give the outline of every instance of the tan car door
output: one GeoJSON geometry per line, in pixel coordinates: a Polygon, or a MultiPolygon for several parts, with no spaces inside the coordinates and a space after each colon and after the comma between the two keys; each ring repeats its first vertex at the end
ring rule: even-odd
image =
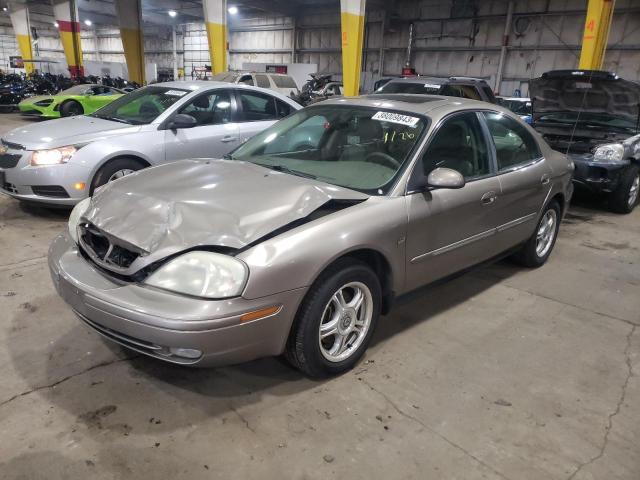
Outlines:
{"type": "Polygon", "coordinates": [[[495,174],[495,166],[485,131],[476,112],[464,112],[448,117],[433,134],[428,146],[416,168],[426,175],[435,168],[442,167],[451,168],[463,174],[467,183],[462,189],[434,189],[408,194],[407,267],[407,288],[413,289],[441,278],[488,259],[500,252],[492,243],[497,225],[497,205],[500,201],[500,183],[495,174]]]}
{"type": "Polygon", "coordinates": [[[522,242],[531,236],[552,186],[550,181],[552,170],[543,157],[537,142],[525,126],[506,115],[496,112],[482,112],[495,150],[498,178],[501,184],[502,196],[497,208],[498,229],[496,241],[504,250],[522,242]]]}

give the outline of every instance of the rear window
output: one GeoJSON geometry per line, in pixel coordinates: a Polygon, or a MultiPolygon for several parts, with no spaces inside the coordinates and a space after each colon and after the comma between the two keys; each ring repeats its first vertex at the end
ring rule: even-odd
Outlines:
{"type": "Polygon", "coordinates": [[[429,83],[426,79],[424,83],[402,82],[389,82],[378,90],[377,93],[395,93],[418,94],[439,94],[441,89],[441,84],[429,83]]]}
{"type": "Polygon", "coordinates": [[[223,72],[212,76],[212,80],[215,81],[227,82],[234,83],[238,75],[234,73],[228,72],[223,72]]]}
{"type": "Polygon", "coordinates": [[[479,92],[475,86],[469,85],[445,85],[442,89],[440,93],[441,95],[465,98],[476,100],[483,100],[479,92]]]}
{"type": "Polygon", "coordinates": [[[297,88],[297,86],[294,80],[290,76],[286,75],[275,75],[271,77],[278,88],[297,88]]]}

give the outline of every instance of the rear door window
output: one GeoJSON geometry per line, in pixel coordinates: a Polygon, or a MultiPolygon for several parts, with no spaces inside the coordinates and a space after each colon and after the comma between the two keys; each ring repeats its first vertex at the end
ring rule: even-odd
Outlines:
{"type": "Polygon", "coordinates": [[[537,143],[533,137],[524,126],[507,116],[496,112],[485,112],[484,114],[488,128],[495,144],[497,162],[499,171],[504,171],[527,163],[542,157],[537,143]]]}
{"type": "Polygon", "coordinates": [[[298,88],[293,78],[287,75],[274,75],[270,78],[272,78],[277,88],[298,88]]]}
{"type": "Polygon", "coordinates": [[[256,86],[263,88],[270,88],[270,84],[269,79],[266,74],[256,74],[255,76],[256,82],[256,86]]]}
{"type": "Polygon", "coordinates": [[[275,98],[269,95],[256,92],[242,91],[238,91],[238,97],[241,108],[241,119],[244,121],[255,121],[274,120],[278,118],[275,98]]]}

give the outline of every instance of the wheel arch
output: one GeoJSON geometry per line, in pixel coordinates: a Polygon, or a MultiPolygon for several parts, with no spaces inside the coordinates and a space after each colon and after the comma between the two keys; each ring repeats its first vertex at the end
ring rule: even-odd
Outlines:
{"type": "Polygon", "coordinates": [[[104,159],[99,163],[95,167],[91,173],[90,182],[90,196],[93,192],[94,188],[94,183],[96,176],[100,170],[110,163],[122,159],[128,159],[136,161],[144,168],[147,168],[153,165],[149,161],[142,156],[134,153],[116,153],[104,159]]]}

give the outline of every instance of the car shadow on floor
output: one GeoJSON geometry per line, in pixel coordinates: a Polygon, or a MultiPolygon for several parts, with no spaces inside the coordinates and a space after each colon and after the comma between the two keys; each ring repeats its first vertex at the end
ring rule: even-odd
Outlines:
{"type": "MultiPolygon", "coordinates": [[[[320,389],[332,379],[316,380],[308,379],[280,358],[267,358],[224,368],[195,369],[169,364],[110,345],[113,354],[104,351],[101,338],[95,333],[88,334],[85,327],[78,322],[56,338],[43,341],[38,349],[30,352],[29,362],[43,362],[42,368],[22,364],[26,357],[8,345],[16,369],[31,389],[37,389],[46,402],[70,413],[79,425],[94,412],[108,407],[132,413],[135,420],[127,413],[127,432],[145,433],[149,430],[148,419],[178,408],[179,413],[165,416],[161,425],[154,426],[155,431],[172,430],[213,418],[225,418],[236,414],[238,409],[279,398],[284,398],[309,390],[320,389]],[[83,360],[81,353],[90,350],[102,350],[102,361],[98,364],[83,360]],[[72,367],[74,373],[63,372],[70,378],[65,380],[62,370],[72,367]],[[58,383],[54,389],[41,386],[58,383]]],[[[392,337],[468,300],[499,283],[501,279],[469,272],[445,283],[418,290],[402,298],[389,314],[381,318],[372,345],[387,341],[392,337]]],[[[121,419],[111,427],[110,435],[117,435],[123,430],[121,419]]],[[[105,432],[88,427],[86,433],[101,439],[105,432]]],[[[13,321],[22,324],[21,319],[16,317],[13,321]]]]}

